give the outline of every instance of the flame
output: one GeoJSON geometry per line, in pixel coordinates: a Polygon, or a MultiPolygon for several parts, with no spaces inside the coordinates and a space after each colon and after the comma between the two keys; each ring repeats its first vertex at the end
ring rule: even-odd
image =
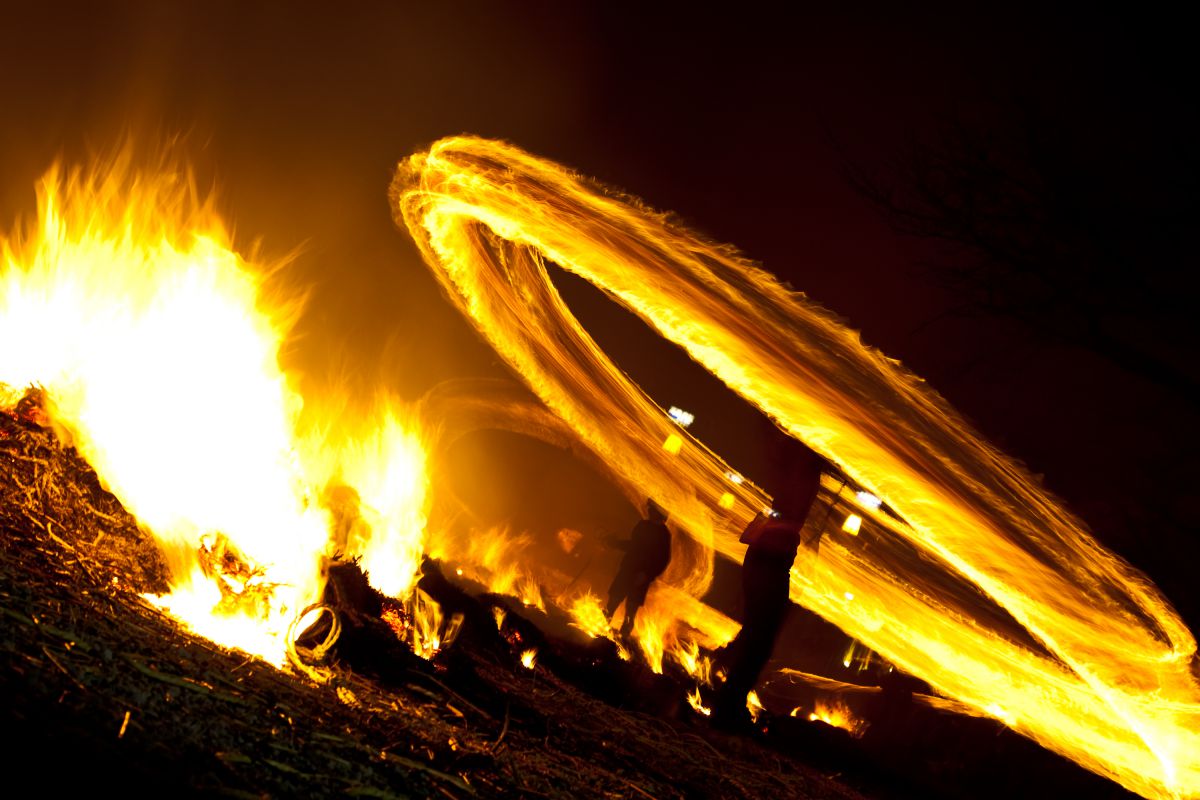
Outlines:
{"type": "Polygon", "coordinates": [[[540,585],[536,580],[529,576],[524,576],[517,585],[517,596],[525,606],[536,608],[544,612],[546,608],[540,585]]]}
{"type": "Polygon", "coordinates": [[[537,652],[536,648],[526,650],[521,653],[520,660],[523,667],[532,670],[536,664],[537,652]]]}
{"type": "Polygon", "coordinates": [[[748,693],[746,701],[747,709],[753,722],[758,722],[759,718],[765,709],[756,691],[752,690],[748,693]]]}
{"type": "Polygon", "coordinates": [[[700,654],[700,646],[696,641],[688,641],[678,642],[676,646],[670,650],[670,655],[684,670],[691,677],[708,686],[712,686],[712,659],[700,654]]]}
{"type": "MultiPolygon", "coordinates": [[[[387,596],[406,598],[415,584],[424,547],[429,504],[425,449],[413,422],[402,417],[400,401],[379,399],[375,410],[351,414],[338,408],[337,416],[361,420],[354,428],[342,422],[334,435],[332,424],[312,423],[301,445],[314,484],[326,487],[323,500],[335,518],[333,548],[345,556],[358,558],[372,586],[387,596]]],[[[334,412],[327,410],[321,416],[331,416],[334,412]]]]}
{"type": "Polygon", "coordinates": [[[592,638],[612,638],[612,630],[600,598],[588,591],[574,599],[570,604],[569,611],[573,619],[572,626],[578,628],[592,638]]]}
{"type": "Polygon", "coordinates": [[[0,242],[3,265],[0,278],[0,381],[12,387],[43,385],[52,422],[96,470],[102,481],[158,540],[171,569],[171,593],[153,601],[203,636],[281,664],[286,654],[286,630],[299,611],[320,598],[333,512],[316,500],[335,475],[356,486],[363,525],[345,530],[378,586],[397,594],[409,588],[424,528],[424,469],[419,442],[407,435],[394,412],[359,443],[341,449],[333,438],[299,434],[304,403],[278,364],[280,349],[299,303],[269,299],[263,291],[264,277],[279,265],[262,264],[237,252],[211,198],[201,198],[188,173],[163,159],[143,171],[135,167],[133,147],[128,146],[88,171],[52,168],[39,185],[37,223],[0,242]]]}
{"type": "Polygon", "coordinates": [[[691,707],[704,716],[711,716],[711,709],[703,704],[703,699],[702,699],[699,687],[688,695],[687,699],[691,707]]]}
{"type": "Polygon", "coordinates": [[[713,552],[740,561],[739,532],[770,499],[748,482],[733,483],[728,466],[682,429],[611,361],[571,315],[546,274],[547,261],[587,279],[649,324],[785,429],[840,467],[861,490],[903,518],[905,523],[866,507],[855,508],[864,521],[858,537],[826,537],[819,557],[793,572],[792,596],[901,668],[975,709],[998,708],[1025,735],[1148,798],[1200,794],[1200,687],[1195,676],[1195,637],[1146,578],[1093,540],[1084,527],[1024,470],[990,446],[937,394],[823,310],[725,248],[710,243],[632,200],[504,143],[461,137],[444,140],[402,164],[392,187],[393,207],[449,295],[533,390],[626,485],[655,497],[699,546],[676,551],[667,580],[697,598],[711,581],[713,552]]]}
{"type": "Polygon", "coordinates": [[[674,628],[665,625],[662,618],[652,614],[639,613],[634,625],[634,635],[638,645],[647,664],[654,673],[661,674],[663,670],[663,661],[665,652],[673,643],[674,628]]]}
{"type": "Polygon", "coordinates": [[[482,531],[472,530],[464,537],[445,535],[429,543],[429,554],[433,557],[452,561],[460,565],[456,571],[486,586],[492,593],[517,597],[524,605],[544,611],[546,607],[542,589],[527,553],[534,541],[528,534],[511,535],[503,526],[482,531]]]}
{"type": "MultiPolygon", "coordinates": [[[[832,726],[845,730],[856,738],[861,737],[867,728],[867,722],[854,716],[846,705],[838,701],[817,700],[814,710],[808,717],[810,721],[820,721],[832,726]]],[[[795,716],[798,709],[794,709],[791,716],[795,716]]]]}
{"type": "Polygon", "coordinates": [[[413,595],[411,606],[412,627],[411,632],[411,644],[414,653],[420,657],[428,660],[438,653],[443,644],[441,636],[443,617],[440,605],[422,590],[418,589],[413,595]]]}

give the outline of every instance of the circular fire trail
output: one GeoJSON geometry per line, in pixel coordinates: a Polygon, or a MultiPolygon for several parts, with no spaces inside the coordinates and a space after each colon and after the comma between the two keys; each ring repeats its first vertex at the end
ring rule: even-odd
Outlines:
{"type": "Polygon", "coordinates": [[[548,278],[547,261],[587,279],[678,346],[789,433],[819,452],[904,518],[889,526],[890,539],[869,551],[853,542],[823,542],[819,559],[793,574],[793,598],[940,691],[1149,798],[1200,794],[1200,698],[1193,635],[1146,577],[1097,543],[1078,520],[1017,464],[987,444],[940,396],[892,360],[863,344],[854,330],[723,246],[712,244],[638,202],[504,143],[462,137],[443,140],[402,164],[392,187],[392,205],[451,298],[526,382],[625,483],[659,500],[701,546],[673,564],[669,579],[694,595],[707,587],[714,550],[740,562],[739,531],[769,500],[747,482],[733,483],[727,465],[683,431],[609,360],[569,311],[548,278]]]}

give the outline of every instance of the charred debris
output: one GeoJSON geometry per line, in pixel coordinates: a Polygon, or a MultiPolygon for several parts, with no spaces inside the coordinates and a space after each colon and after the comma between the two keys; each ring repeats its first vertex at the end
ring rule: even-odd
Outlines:
{"type": "MultiPolygon", "coordinates": [[[[374,591],[354,561],[333,561],[322,606],[309,615],[283,670],[191,634],[141,597],[167,590],[167,569],[157,545],[48,423],[39,392],[31,391],[14,407],[0,411],[0,676],[8,777],[47,792],[106,789],[128,796],[349,797],[833,798],[992,795],[1029,786],[1097,797],[1120,797],[1114,786],[1061,762],[1005,729],[975,719],[942,728],[939,736],[915,736],[903,686],[887,695],[900,711],[864,742],[821,722],[765,714],[750,731],[717,731],[686,702],[694,684],[681,674],[655,674],[636,658],[623,660],[611,640],[590,638],[558,620],[537,619],[517,601],[464,585],[436,562],[426,560],[418,589],[442,607],[441,639],[428,660],[413,654],[408,608],[374,591]]],[[[218,539],[205,547],[214,569],[236,572],[243,562],[218,539]]]]}

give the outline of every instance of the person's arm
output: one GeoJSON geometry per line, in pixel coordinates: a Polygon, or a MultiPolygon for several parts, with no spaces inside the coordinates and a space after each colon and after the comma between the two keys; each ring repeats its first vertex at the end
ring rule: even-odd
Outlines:
{"type": "Polygon", "coordinates": [[[763,532],[764,527],[771,518],[764,513],[760,513],[747,525],[740,537],[740,541],[745,544],[752,544],[759,539],[763,532]]]}

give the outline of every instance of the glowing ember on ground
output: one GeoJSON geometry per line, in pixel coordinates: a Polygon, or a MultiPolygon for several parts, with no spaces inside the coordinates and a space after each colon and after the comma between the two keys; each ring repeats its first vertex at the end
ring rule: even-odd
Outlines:
{"type": "Polygon", "coordinates": [[[562,168],[502,143],[462,137],[442,141],[402,165],[391,190],[397,219],[406,225],[448,293],[494,347],[600,459],[671,512],[672,522],[706,546],[690,550],[690,563],[673,562],[670,580],[697,597],[712,579],[712,547],[738,562],[744,550],[737,533],[769,500],[750,485],[729,482],[730,468],[679,427],[613,364],[570,314],[545,273],[547,260],[597,285],[797,437],[836,464],[861,488],[906,520],[904,525],[863,506],[887,536],[846,536],[822,544],[820,559],[794,571],[792,597],[935,689],[977,709],[997,708],[1022,733],[1145,796],[1169,797],[1200,792],[1200,688],[1193,670],[1196,642],[1175,612],[1141,574],[1097,544],[1080,523],[1024,470],[983,441],[939,396],[893,361],[863,345],[855,332],[736,255],[562,168]]]}

